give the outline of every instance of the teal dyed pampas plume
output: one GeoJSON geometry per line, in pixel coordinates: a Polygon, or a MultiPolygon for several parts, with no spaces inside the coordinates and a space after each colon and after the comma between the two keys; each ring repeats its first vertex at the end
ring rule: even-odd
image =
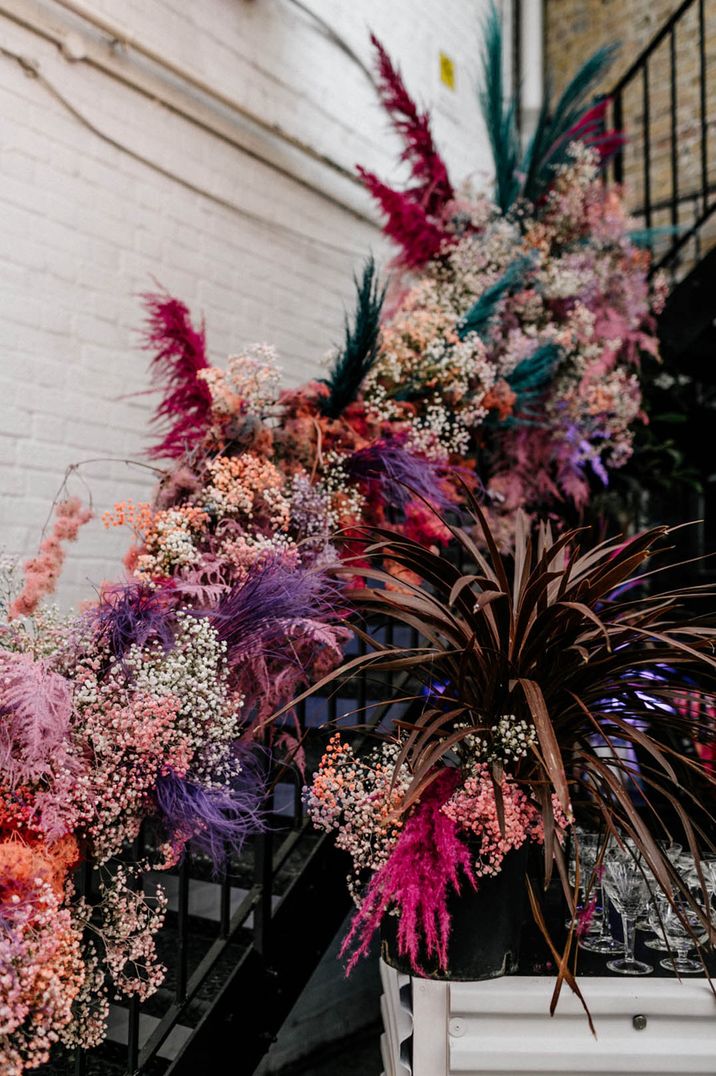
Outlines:
{"type": "Polygon", "coordinates": [[[521,257],[509,265],[503,275],[493,284],[487,288],[459,322],[457,329],[458,334],[463,341],[470,333],[475,333],[484,338],[489,322],[496,312],[499,302],[510,292],[518,290],[523,286],[525,274],[532,264],[530,259],[526,257],[521,257]]]}
{"type": "Polygon", "coordinates": [[[602,133],[600,125],[584,123],[585,113],[591,111],[592,102],[588,99],[613,61],[617,48],[614,44],[598,49],[581,67],[562,93],[554,109],[550,108],[549,92],[546,93],[534,133],[530,141],[521,169],[525,176],[522,195],[532,202],[538,201],[551,184],[556,169],[565,162],[570,144],[577,138],[586,144],[599,147],[601,141],[614,141],[614,135],[602,133]]]}
{"type": "Polygon", "coordinates": [[[544,390],[552,378],[557,364],[562,356],[562,352],[558,345],[549,342],[539,346],[530,356],[522,360],[506,378],[508,383],[517,396],[517,413],[544,390]]]}
{"type": "Polygon", "coordinates": [[[483,75],[480,104],[492,151],[495,170],[495,198],[503,214],[521,197],[537,204],[553,182],[555,170],[566,160],[570,144],[577,140],[596,148],[604,160],[622,141],[620,134],[603,131],[605,101],[595,107],[589,98],[614,58],[616,45],[605,46],[596,51],[581,67],[552,107],[548,90],[546,91],[535,129],[524,155],[520,156],[517,122],[517,102],[506,94],[503,75],[503,36],[501,18],[493,1],[484,24],[483,75]]]}
{"type": "Polygon", "coordinates": [[[356,279],[356,307],[352,324],[346,317],[344,343],[327,378],[323,382],[328,388],[328,395],[321,400],[321,410],[327,417],[336,418],[357,398],[362,384],[370,372],[378,356],[381,313],[386,290],[381,288],[377,279],[375,263],[372,257],[366,262],[360,281],[356,279]]]}
{"type": "Polygon", "coordinates": [[[495,199],[501,211],[506,212],[515,201],[520,193],[518,174],[520,149],[516,118],[517,102],[513,99],[508,101],[503,82],[503,42],[501,18],[493,2],[490,6],[484,25],[483,72],[482,86],[479,93],[480,105],[492,152],[495,169],[495,199]]]}

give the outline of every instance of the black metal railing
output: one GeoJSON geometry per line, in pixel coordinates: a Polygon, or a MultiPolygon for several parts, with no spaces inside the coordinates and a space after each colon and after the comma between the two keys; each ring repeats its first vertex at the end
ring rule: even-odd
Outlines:
{"type": "Polygon", "coordinates": [[[715,0],[684,0],[610,91],[613,127],[627,131],[627,141],[611,162],[614,181],[626,184],[631,211],[654,233],[649,241],[654,257],[653,268],[669,271],[673,282],[684,275],[716,242],[716,228],[709,223],[716,209],[716,156],[711,151],[716,90],[714,75],[716,56],[709,55],[709,28],[716,20],[715,0]]]}

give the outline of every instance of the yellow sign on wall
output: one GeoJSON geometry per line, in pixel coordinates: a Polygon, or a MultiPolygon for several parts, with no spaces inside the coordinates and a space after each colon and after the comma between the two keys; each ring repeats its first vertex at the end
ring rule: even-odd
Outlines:
{"type": "Polygon", "coordinates": [[[455,90],[456,78],[455,64],[451,57],[442,51],[439,53],[440,71],[440,76],[442,83],[446,85],[450,90],[455,90]]]}

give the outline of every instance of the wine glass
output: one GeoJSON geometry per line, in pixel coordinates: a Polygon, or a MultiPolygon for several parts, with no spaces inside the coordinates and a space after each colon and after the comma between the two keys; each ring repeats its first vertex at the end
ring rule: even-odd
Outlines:
{"type": "MultiPolygon", "coordinates": [[[[577,847],[579,860],[579,891],[576,911],[577,915],[585,909],[584,901],[594,869],[599,850],[599,834],[577,830],[577,841],[572,842],[569,864],[569,882],[573,889],[576,885],[577,873],[577,847]]],[[[600,929],[599,917],[594,914],[587,929],[587,934],[598,933],[600,929]]],[[[570,930],[573,925],[573,919],[570,915],[565,922],[565,927],[570,930]]]]}
{"type": "Polygon", "coordinates": [[[649,975],[653,970],[652,966],[642,961],[636,960],[634,955],[635,929],[637,918],[648,902],[649,892],[646,880],[638,861],[622,851],[610,855],[606,858],[603,885],[608,896],[621,916],[624,936],[624,957],[609,961],[607,965],[610,970],[626,975],[649,975]]]}
{"type": "Polygon", "coordinates": [[[703,969],[701,962],[689,957],[689,951],[706,938],[706,932],[697,915],[685,905],[676,907],[664,895],[657,898],[658,910],[662,925],[662,933],[668,943],[669,954],[660,961],[661,966],[680,975],[701,973],[703,969]]]}

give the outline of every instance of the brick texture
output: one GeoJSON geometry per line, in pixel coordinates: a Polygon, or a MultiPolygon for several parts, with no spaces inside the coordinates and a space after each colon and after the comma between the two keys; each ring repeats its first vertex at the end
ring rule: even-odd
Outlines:
{"type": "MultiPolygon", "coordinates": [[[[150,408],[146,357],[138,348],[139,294],[159,283],[185,300],[207,323],[210,352],[215,362],[253,340],[268,340],[278,347],[287,382],[297,382],[316,372],[328,346],[340,336],[343,308],[351,293],[351,277],[369,250],[386,256],[379,229],[321,195],[342,199],[376,220],[368,199],[346,180],[261,132],[248,133],[226,111],[221,114],[291,175],[270,167],[84,62],[70,63],[52,42],[2,16],[2,45],[38,62],[43,74],[94,127],[178,178],[172,179],[101,139],[11,58],[0,56],[0,223],[4,246],[0,282],[0,550],[26,557],[34,552],[51,503],[69,464],[100,459],[69,478],[70,491],[91,496],[98,514],[118,498],[148,496],[153,473],[124,459],[141,460],[150,408]]],[[[93,9],[124,25],[134,35],[348,169],[359,161],[396,180],[396,145],[364,72],[291,0],[94,0],[93,9]]],[[[366,0],[352,4],[306,0],[364,61],[369,62],[368,27],[373,28],[402,65],[409,84],[434,111],[437,135],[456,179],[485,183],[489,166],[474,89],[479,61],[480,15],[485,4],[453,0],[366,0]],[[438,79],[440,50],[455,59],[458,85],[452,92],[438,79]]],[[[101,578],[117,578],[128,535],[104,532],[95,520],[71,553],[59,596],[65,606],[89,595],[101,578]]],[[[48,0],[28,0],[27,9],[82,39],[116,50],[130,70],[139,60],[48,0]]]]}
{"type": "MultiPolygon", "coordinates": [[[[680,5],[678,0],[545,0],[546,61],[555,87],[561,89],[578,65],[600,45],[614,41],[620,45],[619,55],[602,89],[607,93],[680,5]]],[[[674,106],[677,137],[677,191],[680,197],[679,223],[690,225],[701,206],[691,197],[701,183],[701,105],[699,85],[698,3],[694,3],[677,25],[674,39],[677,76],[674,106]]],[[[673,189],[671,146],[672,106],[670,42],[668,38],[653,52],[648,74],[651,144],[651,199],[657,206],[653,222],[655,226],[670,226],[673,189]]],[[[646,125],[643,81],[638,79],[625,91],[623,109],[628,143],[625,150],[625,177],[627,181],[627,198],[632,208],[638,211],[644,204],[644,130],[646,125]]],[[[706,157],[710,184],[716,184],[716,2],[704,0],[706,31],[705,56],[708,87],[706,105],[707,124],[706,157]]]]}

